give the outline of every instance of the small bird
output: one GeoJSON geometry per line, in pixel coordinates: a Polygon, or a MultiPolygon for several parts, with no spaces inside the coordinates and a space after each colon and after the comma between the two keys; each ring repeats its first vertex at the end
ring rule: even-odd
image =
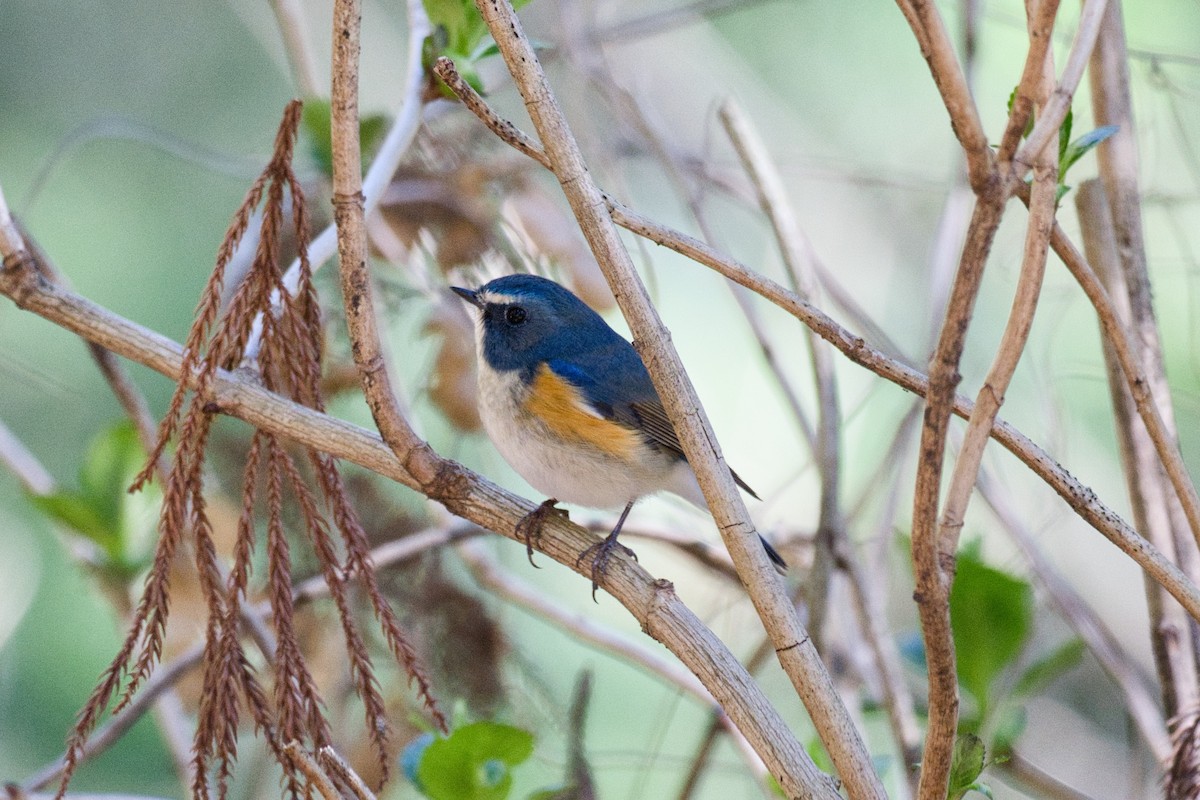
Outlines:
{"type": "MultiPolygon", "coordinates": [[[[707,503],[638,351],[568,289],[546,278],[520,273],[492,280],[477,290],[450,288],[475,308],[479,411],[486,431],[503,457],[531,486],[550,497],[517,524],[517,535],[525,541],[532,564],[533,543],[549,513],[565,513],[555,505],[561,501],[594,508],[624,508],[608,538],[582,552],[576,564],[592,556],[593,596],[613,551],[618,548],[635,558],[634,552],[616,540],[636,499],[665,489],[707,511],[707,503]]],[[[781,571],[788,565],[764,538],[767,555],[781,571]]],[[[757,499],[757,495],[731,470],[735,483],[757,499]]]]}

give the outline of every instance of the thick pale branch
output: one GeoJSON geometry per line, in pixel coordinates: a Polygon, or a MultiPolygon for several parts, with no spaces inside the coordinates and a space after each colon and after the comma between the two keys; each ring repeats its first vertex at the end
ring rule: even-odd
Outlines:
{"type": "MultiPolygon", "coordinates": [[[[634,268],[607,210],[604,196],[592,180],[578,146],[551,91],[536,54],[508,0],[477,0],[477,5],[501,51],[573,212],[630,326],[634,340],[695,473],[741,579],[776,648],[781,663],[813,719],[814,724],[852,798],[883,797],[883,791],[866,748],[840,700],[812,642],[799,621],[781,581],[761,547],[729,469],[722,460],[716,437],[665,328],[634,268]]],[[[802,793],[812,767],[806,758],[791,764],[771,764],[772,769],[783,768],[776,776],[789,794],[802,793]]]]}

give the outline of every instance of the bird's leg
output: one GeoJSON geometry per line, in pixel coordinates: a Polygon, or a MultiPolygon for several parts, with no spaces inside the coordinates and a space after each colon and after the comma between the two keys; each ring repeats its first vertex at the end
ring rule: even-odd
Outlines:
{"type": "Polygon", "coordinates": [[[551,514],[558,515],[565,519],[569,518],[567,510],[556,507],[557,498],[549,498],[543,502],[533,511],[521,518],[515,526],[515,536],[527,545],[527,554],[530,564],[536,568],[533,558],[535,540],[540,541],[543,526],[551,514]]]}
{"type": "Polygon", "coordinates": [[[624,509],[611,533],[603,540],[589,547],[581,553],[576,562],[576,568],[586,559],[591,557],[592,563],[591,571],[593,599],[595,600],[599,579],[605,575],[608,562],[614,549],[620,548],[626,554],[637,561],[637,557],[632,549],[618,543],[618,536],[628,515],[634,503],[631,499],[624,509]]]}

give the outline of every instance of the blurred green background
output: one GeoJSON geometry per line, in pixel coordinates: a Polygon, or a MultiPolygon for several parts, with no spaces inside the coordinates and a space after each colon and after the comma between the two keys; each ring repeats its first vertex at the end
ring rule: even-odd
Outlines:
{"type": "MultiPolygon", "coordinates": [[[[183,337],[230,217],[265,158],[282,110],[295,93],[269,7],[249,0],[182,4],[83,0],[0,1],[0,181],[8,202],[81,295],[176,340],[183,337]]],[[[713,115],[719,100],[734,95],[760,127],[785,179],[801,224],[828,267],[914,363],[923,364],[930,330],[929,263],[938,216],[960,164],[942,106],[902,16],[890,2],[751,2],[661,28],[614,28],[679,4],[625,0],[560,9],[554,0],[535,0],[522,14],[539,40],[569,46],[564,20],[589,19],[603,32],[611,75],[641,100],[678,151],[737,168],[713,115]]],[[[0,472],[0,781],[19,780],[59,754],[66,731],[122,635],[120,622],[52,526],[27,503],[16,480],[0,472]]],[[[1200,442],[1195,282],[1200,241],[1200,37],[1200,5],[1190,0],[1146,0],[1126,7],[1146,201],[1147,240],[1185,453],[1194,467],[1200,442]]],[[[656,298],[721,436],[727,456],[769,502],[754,510],[765,530],[801,531],[815,522],[816,478],[773,385],[754,360],[740,357],[752,344],[719,278],[658,249],[634,254],[652,272],[656,298]]],[[[561,716],[580,668],[597,669],[588,744],[607,797],[658,797],[672,789],[706,715],[674,691],[518,612],[501,610],[533,695],[547,704],[524,719],[545,738],[523,779],[532,788],[562,773],[561,716]]],[[[1094,320],[1078,290],[1053,259],[1034,335],[1003,414],[1126,515],[1094,320]]],[[[84,445],[121,413],[78,339],[0,300],[0,417],[62,484],[73,486],[84,445]]],[[[994,452],[988,458],[1047,551],[1150,671],[1141,580],[1135,568],[1011,460],[994,452]]],[[[1031,743],[1075,742],[1052,766],[1097,797],[1129,797],[1130,786],[1153,785],[1152,766],[1132,756],[1113,690],[1089,660],[1029,714],[1031,743]]],[[[604,184],[652,217],[693,230],[670,182],[649,156],[621,149],[629,132],[611,128],[584,79],[551,56],[563,101],[604,184]]],[[[848,499],[863,491],[909,398],[841,362],[848,499]]],[[[976,87],[986,126],[996,139],[1025,53],[1021,3],[983,2],[976,87]]],[[[395,324],[400,375],[416,399],[436,448],[533,497],[479,436],[464,439],[442,423],[422,397],[429,345],[412,342],[427,310],[412,302],[395,324]]],[[[120,746],[80,772],[76,788],[180,796],[153,724],[144,721],[120,746]]],[[[363,111],[394,112],[403,78],[405,16],[400,2],[364,4],[363,111]]],[[[997,241],[964,368],[966,391],[981,377],[1006,315],[1020,255],[1023,212],[1014,211],[997,241]]],[[[755,640],[751,615],[733,593],[697,589],[664,550],[638,547],[646,568],[676,580],[681,593],[740,654],[755,640]]],[[[722,248],[768,273],[779,274],[778,256],[756,209],[719,197],[710,204],[722,248]]],[[[525,578],[578,610],[637,637],[636,626],[610,598],[593,607],[580,580],[558,567],[528,571],[519,547],[498,541],[495,550],[525,578]]],[[[704,797],[758,797],[732,752],[723,751],[704,797]]],[[[1022,562],[976,507],[967,526],[993,562],[1021,574],[1022,562]]],[[[329,2],[304,4],[322,81],[327,76],[329,2]]],[[[795,321],[766,311],[763,320],[783,353],[803,353],[795,321]]],[[[767,669],[762,680],[802,732],[804,713],[777,670],[767,669]]],[[[524,120],[517,97],[494,62],[484,76],[502,110],[524,120]]],[[[164,378],[131,368],[158,414],[173,388],[164,378]]],[[[896,602],[893,622],[900,633],[916,630],[910,603],[896,602]]],[[[1077,131],[1091,128],[1086,85],[1075,103],[1077,131]]],[[[656,503],[648,517],[697,522],[668,503],[656,503]]],[[[797,355],[787,365],[809,401],[807,363],[797,355]]],[[[1056,620],[1039,620],[1039,636],[1051,643],[1064,634],[1056,620]]],[[[1059,31],[1073,31],[1078,7],[1065,3],[1059,31]]],[[[959,30],[959,4],[942,3],[952,31],[959,30]]],[[[1077,166],[1073,183],[1095,174],[1091,158],[1077,166]]],[[[1077,228],[1069,195],[1061,219],[1073,234],[1077,228]]],[[[347,403],[336,410],[362,422],[361,408],[347,403]]],[[[997,785],[997,797],[1023,796],[997,785]]],[[[1055,42],[1060,64],[1069,42],[1055,42]]]]}

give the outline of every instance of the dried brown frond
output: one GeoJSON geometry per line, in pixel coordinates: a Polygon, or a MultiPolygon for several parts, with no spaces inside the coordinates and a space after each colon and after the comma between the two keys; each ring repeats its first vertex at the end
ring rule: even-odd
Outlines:
{"type": "Polygon", "coordinates": [[[1172,746],[1172,753],[1165,779],[1164,796],[1169,800],[1195,800],[1200,797],[1200,709],[1193,708],[1179,714],[1170,722],[1172,746]]]}
{"type": "Polygon", "coordinates": [[[409,675],[438,727],[447,726],[409,643],[377,585],[366,540],[332,457],[308,450],[307,456],[316,474],[318,491],[313,491],[279,436],[256,430],[245,459],[241,508],[230,570],[225,576],[206,509],[203,475],[209,435],[216,410],[203,399],[218,370],[240,365],[257,326],[260,330],[258,350],[249,354],[265,388],[321,411],[321,315],[307,254],[309,223],[302,190],[290,167],[301,105],[294,101],[285,111],[269,164],[247,195],[229,227],[185,345],[183,376],[159,430],[159,437],[146,469],[136,478],[135,490],[151,478],[151,468],[174,435],[178,440],[166,481],[155,559],[125,641],[85,705],[69,741],[60,798],[81,758],[85,740],[114,696],[127,703],[160,659],[170,603],[169,569],[188,532],[207,613],[202,692],[194,741],[192,793],[195,797],[226,796],[236,760],[240,720],[246,710],[284,770],[284,789],[291,797],[310,797],[313,789],[283,746],[291,742],[317,750],[330,743],[330,731],[317,685],[302,653],[294,615],[292,545],[285,520],[285,501],[289,496],[300,509],[300,519],[338,610],[354,684],[364,703],[368,732],[385,777],[390,726],[366,642],[354,619],[349,578],[360,578],[393,656],[409,675]],[[274,675],[270,694],[261,686],[242,643],[241,630],[256,542],[255,527],[259,516],[265,517],[266,586],[276,638],[274,653],[264,653],[274,675]],[[252,217],[261,205],[261,234],[251,268],[220,314],[225,270],[252,217]],[[287,199],[300,256],[299,284],[294,296],[284,289],[281,255],[287,199]],[[344,561],[331,530],[339,532],[344,561]]]}

